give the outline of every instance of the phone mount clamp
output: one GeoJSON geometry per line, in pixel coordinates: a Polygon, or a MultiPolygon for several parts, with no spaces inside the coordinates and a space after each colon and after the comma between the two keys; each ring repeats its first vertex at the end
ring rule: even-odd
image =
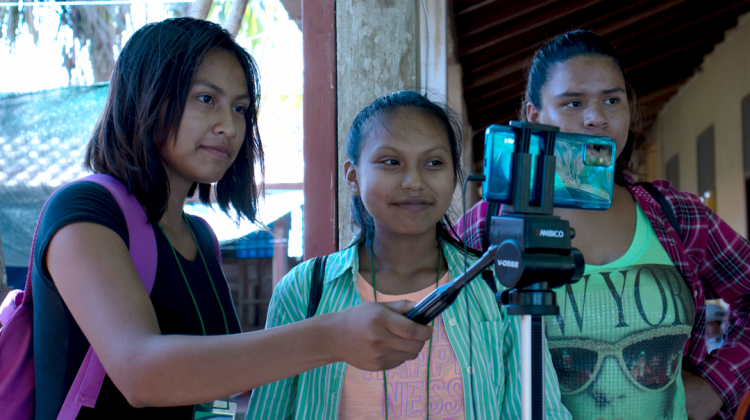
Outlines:
{"type": "Polygon", "coordinates": [[[427,324],[455,301],[463,287],[494,263],[496,277],[507,289],[496,294],[497,305],[505,305],[508,315],[521,315],[521,352],[522,420],[542,420],[544,416],[544,353],[543,348],[544,324],[542,316],[559,314],[555,293],[549,289],[581,280],[585,266],[582,253],[571,246],[571,240],[575,235],[568,222],[553,215],[556,159],[554,155],[557,127],[527,122],[510,121],[515,139],[511,173],[511,204],[503,204],[503,216],[493,216],[489,227],[490,247],[466,272],[453,281],[437,289],[421,301],[406,316],[418,323],[427,324]],[[540,137],[540,152],[536,156],[529,153],[532,133],[540,137]],[[535,177],[532,185],[532,170],[535,177]]]}
{"type": "Polygon", "coordinates": [[[553,215],[556,159],[554,155],[557,127],[526,122],[510,121],[515,137],[515,147],[512,164],[511,205],[503,205],[502,216],[493,216],[489,228],[490,245],[497,247],[495,253],[495,273],[498,279],[507,289],[495,295],[499,305],[505,305],[508,315],[521,315],[522,420],[540,420],[544,418],[544,352],[543,348],[544,324],[542,316],[559,314],[555,293],[549,289],[579,281],[583,274],[585,266],[583,254],[577,249],[571,247],[571,240],[576,234],[567,221],[553,215]],[[535,156],[529,153],[532,132],[540,137],[539,154],[535,156]],[[529,188],[534,170],[534,183],[529,188]]]}

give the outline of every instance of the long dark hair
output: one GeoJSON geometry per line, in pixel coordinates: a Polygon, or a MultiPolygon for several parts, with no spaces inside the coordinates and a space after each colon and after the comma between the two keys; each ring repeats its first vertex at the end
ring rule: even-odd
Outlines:
{"type": "MultiPolygon", "coordinates": [[[[159,151],[165,142],[177,132],[193,80],[206,54],[213,49],[218,48],[234,54],[244,71],[251,102],[245,114],[246,130],[244,142],[235,161],[216,185],[216,199],[222,211],[229,213],[231,204],[239,217],[255,221],[259,191],[255,178],[255,164],[259,165],[263,175],[263,151],[257,124],[260,95],[260,83],[257,65],[248,52],[236,43],[232,36],[218,24],[191,18],[177,18],[146,25],[134,33],[120,53],[113,72],[106,105],[95,127],[88,145],[84,165],[94,172],[108,174],[123,182],[144,207],[151,223],[160,220],[166,208],[170,187],[159,151]],[[164,118],[159,117],[164,107],[164,118]]],[[[198,187],[200,201],[206,204],[211,202],[210,184],[196,184],[189,190],[190,197],[198,187]]]]}
{"type": "MultiPolygon", "coordinates": [[[[444,128],[449,142],[452,162],[456,181],[461,185],[464,178],[460,163],[463,132],[460,116],[446,105],[431,101],[422,95],[412,91],[404,90],[385,95],[377,99],[359,113],[354,120],[348,133],[346,147],[347,158],[354,166],[358,165],[361,151],[364,143],[372,131],[372,125],[376,122],[387,125],[397,112],[409,109],[415,110],[430,116],[444,128]]],[[[364,243],[371,246],[374,235],[374,229],[373,218],[366,209],[360,195],[353,195],[351,206],[351,227],[353,232],[359,230],[360,243],[364,243]]],[[[453,226],[447,213],[437,224],[437,238],[446,240],[462,250],[464,245],[452,236],[453,226]]]]}
{"type": "Polygon", "coordinates": [[[550,71],[555,65],[565,62],[572,58],[583,55],[598,55],[612,58],[622,73],[625,83],[631,118],[627,142],[616,161],[615,166],[615,182],[621,185],[628,185],[626,172],[635,172],[636,168],[631,160],[635,146],[635,136],[640,130],[640,119],[635,105],[636,99],[635,93],[627,80],[619,54],[612,45],[594,32],[585,30],[575,30],[555,37],[548,41],[535,53],[528,71],[527,86],[525,95],[520,114],[520,120],[527,120],[526,105],[531,102],[537,109],[542,109],[541,91],[548,79],[550,71]]]}

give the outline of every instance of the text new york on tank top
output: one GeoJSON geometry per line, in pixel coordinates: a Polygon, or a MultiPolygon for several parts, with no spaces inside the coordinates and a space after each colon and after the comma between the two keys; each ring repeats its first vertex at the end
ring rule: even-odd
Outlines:
{"type": "Polygon", "coordinates": [[[636,418],[640,420],[678,418],[684,413],[684,395],[680,379],[682,350],[691,332],[694,315],[693,301],[690,290],[674,265],[644,264],[623,266],[619,268],[589,272],[577,283],[556,290],[560,314],[546,318],[548,343],[560,384],[563,402],[576,418],[636,418]]]}

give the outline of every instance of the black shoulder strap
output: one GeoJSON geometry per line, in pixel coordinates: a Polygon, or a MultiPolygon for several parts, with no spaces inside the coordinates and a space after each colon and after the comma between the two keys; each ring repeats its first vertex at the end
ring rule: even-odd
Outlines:
{"type": "Polygon", "coordinates": [[[323,284],[323,280],[325,276],[326,256],[318,257],[315,258],[313,265],[313,270],[311,286],[308,305],[307,318],[315,316],[322,296],[323,284]]]}
{"type": "Polygon", "coordinates": [[[640,185],[644,187],[654,199],[658,202],[667,218],[670,224],[676,232],[681,241],[684,242],[678,222],[672,207],[663,194],[652,184],[648,182],[641,182],[640,185]]]}
{"type": "Polygon", "coordinates": [[[498,291],[494,276],[492,271],[488,269],[482,272],[482,277],[483,279],[494,293],[497,294],[498,291]]]}
{"type": "MultiPolygon", "coordinates": [[[[490,245],[490,229],[492,217],[497,215],[499,208],[499,204],[491,202],[489,202],[486,214],[483,234],[482,237],[482,251],[486,252],[490,245]]],[[[482,272],[482,277],[493,292],[497,294],[497,286],[494,279],[494,276],[491,270],[486,270],[482,272]]]]}
{"type": "Polygon", "coordinates": [[[482,237],[482,251],[486,252],[490,245],[490,234],[491,218],[497,215],[499,208],[499,203],[488,203],[488,207],[485,220],[484,229],[482,237]]]}

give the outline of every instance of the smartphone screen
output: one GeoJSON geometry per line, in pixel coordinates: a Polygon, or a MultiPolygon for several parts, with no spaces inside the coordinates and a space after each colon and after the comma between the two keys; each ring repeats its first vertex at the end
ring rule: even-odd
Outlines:
{"type": "MultiPolygon", "coordinates": [[[[556,167],[554,194],[554,206],[558,207],[597,210],[606,210],[611,206],[614,177],[614,168],[616,152],[616,143],[611,138],[559,132],[556,137],[555,149],[556,167]]],[[[491,125],[486,131],[485,142],[483,197],[486,201],[506,204],[510,203],[511,198],[510,193],[513,153],[515,149],[515,134],[510,126],[491,125]]],[[[540,135],[532,134],[529,153],[537,156],[540,152],[540,135]]],[[[531,183],[529,187],[533,188],[536,159],[532,159],[531,183]]]]}

